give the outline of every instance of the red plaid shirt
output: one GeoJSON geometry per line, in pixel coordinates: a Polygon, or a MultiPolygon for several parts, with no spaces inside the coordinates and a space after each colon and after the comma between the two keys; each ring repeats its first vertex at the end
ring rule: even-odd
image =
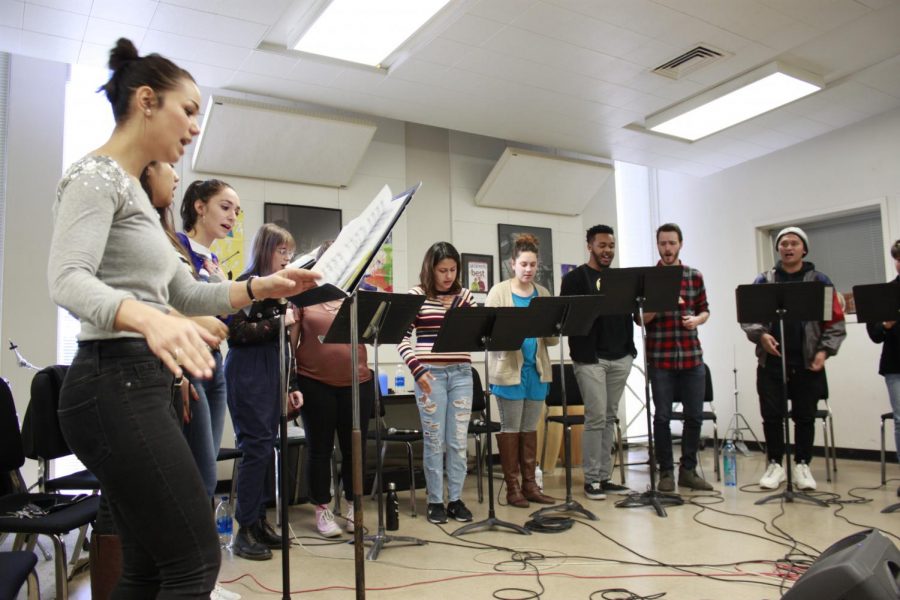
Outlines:
{"type": "MultiPolygon", "coordinates": [[[[682,318],[685,314],[698,315],[709,310],[703,278],[699,271],[682,264],[681,298],[684,302],[677,311],[657,313],[654,319],[646,325],[647,341],[647,351],[650,366],[661,369],[680,370],[695,368],[702,363],[702,352],[697,329],[691,330],[685,328],[682,323],[682,318]]],[[[663,266],[660,261],[656,266],[663,266]]]]}

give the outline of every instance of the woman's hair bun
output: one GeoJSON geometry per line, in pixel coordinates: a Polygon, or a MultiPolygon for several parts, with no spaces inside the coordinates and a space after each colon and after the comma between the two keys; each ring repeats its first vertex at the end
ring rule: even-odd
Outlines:
{"type": "Polygon", "coordinates": [[[137,50],[132,41],[126,38],[119,38],[114,47],[110,50],[109,59],[109,68],[113,71],[117,71],[126,65],[140,58],[137,50]]]}

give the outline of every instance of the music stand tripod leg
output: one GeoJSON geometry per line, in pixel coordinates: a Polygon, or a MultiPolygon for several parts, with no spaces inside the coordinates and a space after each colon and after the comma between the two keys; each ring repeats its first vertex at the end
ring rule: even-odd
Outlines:
{"type": "MultiPolygon", "coordinates": [[[[529,515],[533,518],[539,518],[550,514],[561,513],[580,515],[590,520],[600,520],[595,514],[574,500],[572,492],[571,437],[571,428],[568,422],[568,417],[565,374],[565,367],[563,351],[564,343],[564,336],[560,336],[559,351],[561,405],[564,424],[564,448],[566,495],[565,502],[540,509],[529,515]]],[[[558,328],[562,329],[562,323],[558,328]]]]}

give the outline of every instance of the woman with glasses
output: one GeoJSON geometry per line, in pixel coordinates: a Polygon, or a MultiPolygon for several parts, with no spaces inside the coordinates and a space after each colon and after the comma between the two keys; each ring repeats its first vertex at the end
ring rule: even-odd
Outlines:
{"type": "MultiPolygon", "coordinates": [[[[289,356],[279,356],[279,322],[284,308],[284,326],[292,331],[286,333],[286,339],[296,338],[296,314],[294,306],[277,301],[258,301],[254,300],[253,304],[229,317],[229,351],[224,364],[228,404],[238,445],[243,453],[237,476],[237,503],[235,515],[239,528],[232,547],[235,555],[252,560],[266,560],[272,557],[270,549],[281,547],[281,540],[266,519],[266,506],[268,502],[267,472],[273,451],[284,396],[280,386],[280,373],[283,365],[286,374],[291,375],[289,400],[293,409],[299,409],[303,399],[297,387],[295,370],[288,364],[289,356]]],[[[285,229],[271,223],[262,225],[252,243],[250,264],[237,280],[250,282],[286,268],[296,248],[292,235],[285,229]]]]}
{"type": "MultiPolygon", "coordinates": [[[[199,281],[215,283],[229,280],[220,266],[218,257],[209,248],[215,240],[227,237],[234,229],[240,210],[240,198],[230,185],[218,179],[193,181],[186,189],[180,211],[184,233],[177,233],[177,239],[190,260],[194,277],[199,281]]],[[[222,438],[227,405],[222,353],[218,346],[210,349],[217,364],[211,379],[189,378],[195,398],[194,402],[186,401],[184,408],[184,432],[204,480],[208,496],[213,497],[217,483],[216,462],[222,438]]]]}

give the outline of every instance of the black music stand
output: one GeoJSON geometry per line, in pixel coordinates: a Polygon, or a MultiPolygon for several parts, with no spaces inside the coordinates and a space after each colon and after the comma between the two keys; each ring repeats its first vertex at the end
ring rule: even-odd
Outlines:
{"type": "MultiPolygon", "coordinates": [[[[437,338],[433,346],[433,352],[438,352],[484,351],[486,401],[485,406],[486,422],[491,423],[489,356],[491,351],[504,351],[519,350],[525,338],[523,324],[528,320],[528,311],[512,307],[491,308],[487,307],[453,308],[447,312],[437,338]]],[[[486,520],[470,523],[457,529],[450,535],[458,536],[482,529],[502,527],[524,535],[531,535],[530,531],[521,526],[498,519],[494,513],[492,436],[489,432],[487,439],[489,516],[486,520]]]]}
{"type": "Polygon", "coordinates": [[[644,312],[663,312],[677,310],[681,286],[682,268],[656,266],[612,269],[603,272],[600,291],[607,296],[607,314],[633,314],[639,318],[645,379],[644,383],[650,475],[650,489],[640,494],[632,494],[615,504],[616,508],[631,508],[652,506],[660,517],[667,517],[664,506],[683,505],[683,500],[679,494],[659,492],[657,488],[657,477],[652,418],[652,400],[649,375],[646,328],[644,321],[644,312]]]}
{"type": "Polygon", "coordinates": [[[596,515],[574,500],[572,492],[571,441],[571,429],[568,423],[567,399],[564,363],[563,337],[574,335],[587,335],[601,310],[603,296],[596,295],[568,296],[557,297],[541,296],[534,298],[526,310],[530,313],[529,319],[525,326],[526,337],[560,337],[559,352],[561,401],[562,415],[565,422],[563,431],[564,435],[566,497],[564,503],[539,509],[530,515],[533,519],[551,513],[570,513],[579,514],[591,520],[599,520],[596,515]]]}
{"type": "MultiPolygon", "coordinates": [[[[356,291],[357,302],[344,302],[338,312],[322,343],[350,343],[352,328],[358,332],[358,342],[372,345],[374,349],[374,369],[377,379],[378,367],[378,348],[381,343],[399,344],[416,316],[426,297],[417,295],[356,291]],[[352,327],[355,311],[357,327],[352,327]]],[[[376,561],[382,548],[391,541],[424,546],[425,541],[414,537],[390,535],[385,534],[382,464],[380,460],[382,441],[380,410],[380,389],[375,395],[375,410],[376,468],[379,487],[377,491],[378,513],[378,527],[375,535],[363,536],[362,502],[361,449],[362,440],[359,420],[358,401],[354,403],[353,457],[354,473],[354,543],[372,542],[372,547],[365,558],[376,561]],[[358,443],[360,450],[358,456],[355,450],[358,443]]],[[[354,394],[358,394],[358,373],[354,382],[354,394]]],[[[357,360],[355,356],[351,366],[356,374],[357,360]]],[[[354,344],[352,354],[359,351],[354,344]]],[[[409,485],[416,485],[412,480],[409,485]]]]}
{"type": "MultiPolygon", "coordinates": [[[[896,280],[886,283],[879,284],[859,285],[853,287],[853,295],[856,306],[858,321],[868,323],[881,323],[887,321],[900,321],[900,285],[896,280]]],[[[900,510],[900,503],[895,503],[883,509],[881,513],[892,513],[900,510]]]]}
{"type": "Polygon", "coordinates": [[[826,508],[826,503],[803,492],[793,490],[790,435],[790,415],[788,409],[787,374],[786,369],[786,342],[784,332],[784,321],[821,321],[830,319],[832,288],[818,281],[803,282],[772,283],[741,285],[736,288],[737,319],[739,323],[778,323],[780,338],[780,359],[782,379],[782,400],[785,449],[786,488],[784,492],[770,495],[754,503],[758,505],[774,500],[783,499],[787,502],[801,500],[826,508]]]}

